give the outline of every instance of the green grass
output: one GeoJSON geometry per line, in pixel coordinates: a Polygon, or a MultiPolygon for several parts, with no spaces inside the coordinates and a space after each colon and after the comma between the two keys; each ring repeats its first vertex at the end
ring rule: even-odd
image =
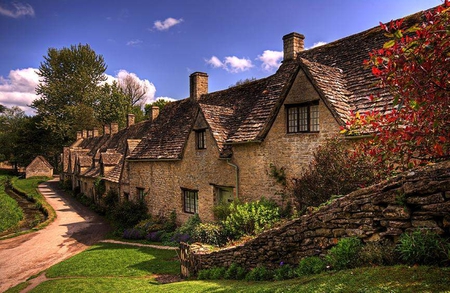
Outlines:
{"type": "Polygon", "coordinates": [[[12,229],[18,227],[19,223],[24,217],[22,209],[19,206],[16,201],[5,193],[4,186],[1,182],[3,182],[8,177],[5,175],[0,175],[0,233],[1,232],[12,229]]]}
{"type": "Polygon", "coordinates": [[[52,267],[48,270],[46,275],[51,278],[58,277],[72,277],[76,276],[91,277],[139,277],[148,276],[154,274],[178,274],[180,270],[177,254],[174,250],[164,250],[149,248],[107,243],[101,243],[92,247],[84,252],[73,257],[52,267]]]}
{"type": "MultiPolygon", "coordinates": [[[[105,243],[101,243],[47,270],[47,277],[54,278],[39,285],[30,292],[166,292],[170,293],[193,292],[350,292],[361,293],[384,292],[450,292],[450,268],[424,267],[426,266],[412,267],[403,266],[360,268],[335,272],[329,272],[285,281],[263,282],[229,281],[225,280],[205,281],[190,280],[181,282],[166,284],[158,284],[155,278],[155,274],[179,275],[179,264],[175,251],[136,247],[125,245],[105,243]]],[[[18,292],[16,287],[6,292],[18,292]]]]}

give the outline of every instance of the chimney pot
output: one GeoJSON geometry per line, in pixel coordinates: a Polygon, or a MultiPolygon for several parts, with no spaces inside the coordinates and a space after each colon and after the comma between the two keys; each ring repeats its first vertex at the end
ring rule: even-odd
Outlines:
{"type": "Polygon", "coordinates": [[[159,113],[160,110],[158,106],[152,106],[151,111],[151,118],[150,116],[151,121],[153,121],[158,117],[159,113]]]}
{"type": "Polygon", "coordinates": [[[129,127],[135,124],[135,115],[133,114],[128,114],[127,117],[127,127],[129,127]]]}
{"type": "Polygon", "coordinates": [[[103,125],[103,135],[109,135],[111,131],[110,125],[103,125]]]}
{"type": "Polygon", "coordinates": [[[83,138],[87,138],[88,136],[88,131],[85,129],[83,129],[82,132],[82,136],[83,138]]]}
{"type": "Polygon", "coordinates": [[[284,60],[291,60],[296,58],[298,53],[304,50],[304,42],[305,36],[301,34],[294,32],[291,33],[284,36],[283,37],[283,44],[284,60]]]}
{"type": "Polygon", "coordinates": [[[111,131],[111,135],[118,133],[118,128],[119,130],[118,123],[111,123],[110,127],[111,131]]]}
{"type": "Polygon", "coordinates": [[[83,138],[82,131],[77,131],[76,134],[76,139],[78,140],[83,138]]]}
{"type": "Polygon", "coordinates": [[[208,92],[208,76],[206,73],[200,72],[195,72],[190,75],[190,97],[191,99],[198,100],[203,94],[207,94],[208,92]]]}

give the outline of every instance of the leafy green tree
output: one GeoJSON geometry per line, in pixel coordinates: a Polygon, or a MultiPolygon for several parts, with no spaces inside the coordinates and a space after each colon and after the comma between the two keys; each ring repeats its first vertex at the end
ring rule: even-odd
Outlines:
{"type": "Polygon", "coordinates": [[[66,142],[72,140],[75,136],[76,131],[97,126],[98,122],[95,118],[95,112],[94,107],[95,101],[99,95],[100,87],[100,83],[106,80],[105,72],[107,67],[102,56],[95,53],[88,44],[84,45],[80,44],[78,45],[73,45],[69,48],[57,49],[51,47],[48,51],[48,55],[44,56],[44,60],[40,65],[38,73],[41,79],[41,83],[37,87],[36,92],[40,97],[33,102],[31,106],[37,111],[37,115],[42,117],[42,126],[50,130],[59,137],[62,142],[66,142]]]}
{"type": "Polygon", "coordinates": [[[146,104],[144,108],[145,110],[145,115],[147,116],[150,114],[151,110],[152,107],[155,106],[159,107],[160,111],[161,110],[169,103],[170,103],[169,101],[162,98],[158,98],[155,102],[148,104],[146,104]]]}
{"type": "Polygon", "coordinates": [[[100,89],[98,98],[95,103],[97,109],[95,115],[97,120],[102,124],[109,124],[113,122],[118,123],[120,128],[125,127],[126,123],[126,117],[127,113],[128,103],[127,99],[123,92],[116,82],[112,84],[105,83],[100,89]]]}

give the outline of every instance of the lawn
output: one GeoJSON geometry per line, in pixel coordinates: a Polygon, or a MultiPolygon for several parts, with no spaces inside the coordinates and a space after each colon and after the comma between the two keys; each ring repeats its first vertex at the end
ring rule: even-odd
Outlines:
{"type": "Polygon", "coordinates": [[[15,200],[6,194],[4,188],[4,182],[8,176],[0,174],[0,232],[12,229],[18,227],[19,223],[24,217],[23,213],[21,209],[15,200]]]}
{"type": "Polygon", "coordinates": [[[401,266],[389,267],[361,268],[336,272],[330,272],[286,281],[264,282],[228,281],[224,280],[210,281],[189,280],[175,283],[161,284],[157,282],[156,275],[179,275],[179,265],[176,252],[172,250],[164,250],[116,244],[101,243],[47,270],[46,274],[48,278],[55,278],[42,283],[30,292],[171,292],[175,293],[188,292],[359,292],[450,292],[450,268],[421,267],[414,267],[401,266]]]}

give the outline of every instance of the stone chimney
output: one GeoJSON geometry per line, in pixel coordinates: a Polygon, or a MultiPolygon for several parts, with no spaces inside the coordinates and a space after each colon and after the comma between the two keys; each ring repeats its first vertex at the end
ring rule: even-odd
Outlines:
{"type": "Polygon", "coordinates": [[[83,138],[87,138],[88,136],[88,130],[84,129],[82,131],[82,136],[83,138]]]}
{"type": "Polygon", "coordinates": [[[76,134],[76,140],[82,139],[83,137],[82,131],[77,131],[76,134]]]}
{"type": "Polygon", "coordinates": [[[127,114],[127,127],[129,127],[135,124],[135,115],[133,114],[127,114]]]}
{"type": "Polygon", "coordinates": [[[159,113],[160,110],[158,106],[152,106],[151,111],[149,115],[149,119],[152,121],[153,121],[158,117],[159,113]]]}
{"type": "Polygon", "coordinates": [[[91,138],[92,136],[93,138],[93,130],[88,130],[87,133],[87,137],[91,138]]]}
{"type": "Polygon", "coordinates": [[[98,137],[99,136],[99,132],[98,128],[93,128],[93,137],[98,137]]]}
{"type": "Polygon", "coordinates": [[[208,76],[206,73],[200,72],[195,72],[190,75],[190,98],[196,100],[198,100],[201,96],[201,95],[209,93],[208,92],[208,76]]]}
{"type": "Polygon", "coordinates": [[[111,131],[111,135],[118,133],[119,129],[118,123],[111,123],[110,127],[111,131]]]}
{"type": "Polygon", "coordinates": [[[291,60],[296,58],[298,53],[304,50],[304,35],[294,32],[291,33],[284,36],[283,37],[283,43],[284,51],[283,49],[284,55],[284,60],[291,60]]]}
{"type": "Polygon", "coordinates": [[[103,125],[103,135],[109,135],[111,131],[110,125],[103,125]]]}

